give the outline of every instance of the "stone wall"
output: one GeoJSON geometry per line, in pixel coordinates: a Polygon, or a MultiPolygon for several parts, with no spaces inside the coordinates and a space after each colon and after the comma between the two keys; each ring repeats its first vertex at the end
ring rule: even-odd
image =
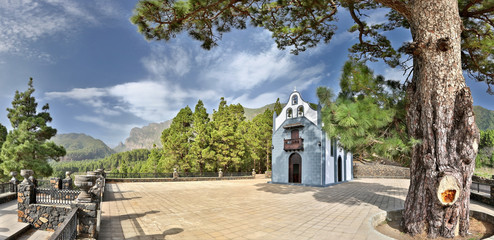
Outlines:
{"type": "Polygon", "coordinates": [[[409,168],[390,165],[376,164],[372,163],[368,164],[354,163],[354,177],[357,178],[397,178],[410,179],[410,170],[409,168]]]}
{"type": "Polygon", "coordinates": [[[61,225],[72,209],[69,207],[65,207],[50,205],[35,204],[31,204],[22,210],[18,209],[18,217],[19,221],[28,223],[36,229],[48,231],[55,231],[58,226],[61,225]]]}
{"type": "Polygon", "coordinates": [[[77,212],[79,221],[78,228],[79,237],[86,237],[97,238],[97,228],[98,208],[98,203],[85,203],[74,201],[71,205],[72,208],[79,208],[78,214],[77,212]]]}

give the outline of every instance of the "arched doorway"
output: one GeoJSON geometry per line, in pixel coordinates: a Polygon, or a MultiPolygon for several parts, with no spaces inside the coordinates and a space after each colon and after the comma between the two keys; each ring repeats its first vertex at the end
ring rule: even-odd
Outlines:
{"type": "Polygon", "coordinates": [[[338,156],[338,182],[341,182],[342,181],[343,173],[343,165],[341,156],[338,156]]]}
{"type": "Polygon", "coordinates": [[[302,166],[301,162],[302,162],[301,156],[297,153],[293,153],[289,158],[289,182],[292,183],[301,183],[302,166]]]}

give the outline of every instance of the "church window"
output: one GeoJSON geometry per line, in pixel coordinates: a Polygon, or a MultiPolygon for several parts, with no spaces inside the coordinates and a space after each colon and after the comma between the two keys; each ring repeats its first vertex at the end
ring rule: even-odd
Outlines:
{"type": "Polygon", "coordinates": [[[303,106],[299,106],[297,110],[297,115],[298,117],[302,117],[304,114],[304,110],[303,106]]]}
{"type": "Polygon", "coordinates": [[[292,118],[293,116],[293,112],[291,108],[288,108],[287,111],[287,118],[292,118]]]}
{"type": "Polygon", "coordinates": [[[298,96],[296,95],[295,94],[292,98],[292,105],[297,105],[298,103],[298,96]]]}

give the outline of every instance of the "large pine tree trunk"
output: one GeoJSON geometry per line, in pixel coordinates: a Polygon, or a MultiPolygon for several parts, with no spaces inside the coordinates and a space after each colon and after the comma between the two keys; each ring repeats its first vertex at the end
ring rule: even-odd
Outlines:
{"type": "Polygon", "coordinates": [[[471,180],[478,143],[478,130],[474,121],[473,102],[469,88],[465,84],[461,66],[460,42],[461,26],[457,0],[415,0],[410,8],[409,20],[414,44],[410,45],[414,56],[414,76],[407,90],[408,106],[407,124],[410,136],[423,141],[413,148],[412,155],[410,188],[405,202],[404,223],[405,230],[414,235],[426,230],[429,237],[434,238],[438,236],[453,237],[457,228],[462,236],[466,235],[469,225],[469,200],[471,180]]]}

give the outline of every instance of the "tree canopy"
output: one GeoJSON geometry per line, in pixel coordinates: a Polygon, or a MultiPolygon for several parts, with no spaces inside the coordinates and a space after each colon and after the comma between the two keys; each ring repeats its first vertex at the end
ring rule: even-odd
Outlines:
{"type": "MultiPolygon", "coordinates": [[[[318,1],[310,0],[295,1],[279,0],[274,1],[254,0],[217,1],[199,0],[166,0],[162,1],[148,0],[139,0],[130,21],[138,26],[138,31],[148,39],[161,40],[169,40],[182,32],[186,32],[193,38],[201,42],[203,48],[210,49],[217,45],[223,34],[234,29],[245,29],[249,23],[255,26],[264,28],[272,32],[272,36],[280,49],[290,48],[292,52],[296,54],[309,48],[317,46],[320,42],[329,43],[336,31],[337,25],[336,12],[344,9],[348,12],[355,23],[348,31],[358,32],[358,41],[350,50],[353,56],[360,59],[376,60],[381,59],[392,67],[405,64],[401,59],[403,54],[415,55],[418,50],[417,42],[404,43],[401,47],[393,47],[386,36],[386,32],[401,28],[410,29],[410,13],[413,7],[413,1],[409,0],[400,1],[392,0],[368,0],[364,1],[344,0],[337,1],[329,0],[318,1]],[[386,8],[390,9],[386,15],[387,23],[373,24],[367,21],[369,17],[366,13],[381,8],[386,8]]],[[[485,82],[488,87],[488,91],[492,93],[491,87],[494,82],[494,36],[493,32],[494,0],[458,0],[459,16],[463,23],[463,30],[461,35],[462,59],[462,67],[474,79],[485,82]]]]}
{"type": "Polygon", "coordinates": [[[38,105],[34,96],[31,96],[35,90],[33,86],[33,79],[31,78],[28,83],[28,89],[24,92],[16,91],[12,104],[12,108],[7,108],[8,116],[13,129],[9,132],[1,150],[0,157],[0,167],[5,175],[12,171],[18,172],[22,169],[31,169],[35,171],[36,176],[50,176],[53,170],[48,163],[48,159],[58,161],[60,157],[64,156],[66,152],[64,148],[48,140],[52,137],[56,135],[57,130],[47,125],[52,119],[48,111],[50,106],[46,103],[42,108],[42,112],[37,112],[38,105]]]}

